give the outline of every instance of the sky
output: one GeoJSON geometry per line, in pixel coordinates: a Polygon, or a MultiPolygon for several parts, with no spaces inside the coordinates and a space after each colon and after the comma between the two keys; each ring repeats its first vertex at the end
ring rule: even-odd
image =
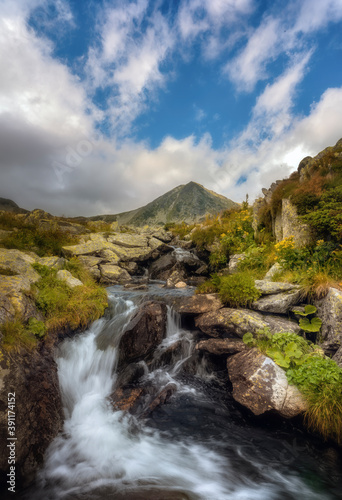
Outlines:
{"type": "Polygon", "coordinates": [[[178,185],[195,181],[237,202],[243,201],[248,193],[251,201],[273,182],[288,176],[305,156],[314,156],[326,147],[334,145],[342,136],[342,0],[7,0],[0,1],[0,196],[11,199],[26,209],[41,208],[56,215],[72,216],[122,212],[140,207],[178,185]]]}

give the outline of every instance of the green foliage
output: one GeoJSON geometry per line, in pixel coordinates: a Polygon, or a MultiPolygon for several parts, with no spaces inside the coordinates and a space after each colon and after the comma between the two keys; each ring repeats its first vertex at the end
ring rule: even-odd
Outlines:
{"type": "Polygon", "coordinates": [[[223,303],[224,304],[230,307],[246,307],[259,298],[261,294],[256,288],[253,279],[248,272],[240,272],[238,273],[222,277],[219,284],[218,289],[220,297],[223,303]]]}
{"type": "Polygon", "coordinates": [[[3,334],[2,343],[2,347],[3,351],[10,352],[19,352],[21,349],[30,350],[34,349],[37,345],[38,341],[33,332],[28,328],[24,325],[20,318],[15,318],[14,320],[3,323],[0,327],[1,333],[3,334]]]}
{"type": "Polygon", "coordinates": [[[320,329],[322,325],[322,322],[320,318],[316,317],[311,318],[311,319],[307,317],[316,313],[317,309],[315,306],[311,305],[306,305],[305,308],[305,312],[299,311],[293,311],[297,314],[302,316],[304,317],[299,320],[299,325],[302,330],[310,333],[319,332],[320,329]]]}
{"type": "Polygon", "coordinates": [[[204,294],[213,293],[217,292],[217,287],[213,284],[212,280],[208,280],[203,283],[200,284],[196,289],[195,293],[198,294],[204,294]]]}
{"type": "Polygon", "coordinates": [[[342,241],[342,185],[328,190],[323,193],[316,209],[308,213],[302,217],[303,221],[310,225],[318,238],[329,239],[338,242],[342,241]]]}
{"type": "Polygon", "coordinates": [[[186,235],[190,233],[190,231],[196,226],[193,224],[188,224],[184,222],[178,224],[174,223],[169,223],[165,224],[164,229],[167,231],[171,230],[170,231],[176,236],[177,236],[181,239],[183,239],[186,235]]]}
{"type": "Polygon", "coordinates": [[[45,336],[46,332],[46,327],[43,321],[38,320],[35,318],[30,318],[28,322],[28,330],[38,338],[42,338],[45,336]]]}
{"type": "Polygon", "coordinates": [[[245,257],[238,265],[238,269],[241,271],[255,271],[255,276],[261,280],[265,274],[270,266],[270,262],[269,255],[272,250],[272,245],[262,245],[258,246],[252,245],[254,246],[249,247],[245,253],[245,257]]]}

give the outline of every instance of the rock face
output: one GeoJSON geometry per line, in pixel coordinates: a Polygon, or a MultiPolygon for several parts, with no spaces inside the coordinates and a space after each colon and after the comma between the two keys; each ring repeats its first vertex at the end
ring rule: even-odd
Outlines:
{"type": "Polygon", "coordinates": [[[297,214],[297,209],[289,199],[283,199],[282,202],[281,212],[278,213],[275,222],[275,226],[274,230],[277,241],[280,241],[290,236],[294,236],[294,242],[297,247],[305,246],[312,241],[312,235],[309,226],[301,222],[297,214]]]}
{"type": "Polygon", "coordinates": [[[291,418],[303,412],[307,409],[307,405],[303,397],[296,387],[289,385],[287,379],[285,372],[269,358],[261,353],[256,349],[252,349],[247,351],[241,352],[229,358],[227,362],[228,374],[233,386],[233,395],[234,399],[251,410],[255,415],[259,415],[271,410],[275,411],[285,418],[291,418]]]}
{"type": "Polygon", "coordinates": [[[244,254],[234,254],[236,255],[232,255],[229,260],[229,267],[228,265],[229,273],[232,274],[238,272],[238,267],[239,263],[243,261],[246,257],[246,255],[244,254]]]}
{"type": "Polygon", "coordinates": [[[272,333],[281,332],[293,332],[298,333],[300,329],[297,324],[287,319],[269,315],[263,315],[259,312],[243,309],[223,308],[219,310],[206,313],[199,316],[195,319],[195,325],[203,332],[212,337],[232,337],[237,336],[242,338],[244,334],[250,332],[254,334],[257,330],[269,327],[272,333]]]}
{"type": "Polygon", "coordinates": [[[58,385],[57,368],[51,351],[42,345],[42,351],[31,354],[23,353],[12,355],[9,367],[3,360],[0,370],[0,397],[1,407],[3,411],[0,426],[0,440],[2,452],[0,458],[1,484],[6,485],[8,469],[8,454],[4,452],[7,444],[7,405],[8,393],[15,393],[16,404],[15,408],[16,420],[16,463],[17,489],[23,482],[28,483],[33,480],[36,470],[42,463],[44,454],[49,443],[55,438],[62,426],[63,418],[60,396],[58,385]]]}
{"type": "Polygon", "coordinates": [[[247,348],[243,341],[238,340],[234,339],[230,339],[226,338],[227,339],[213,339],[203,340],[196,344],[196,349],[205,351],[215,355],[224,355],[235,354],[239,352],[245,351],[247,348]]]}
{"type": "Polygon", "coordinates": [[[165,304],[151,301],[143,304],[128,324],[120,342],[120,358],[119,365],[121,365],[147,358],[160,343],[165,336],[166,332],[167,310],[165,304]]]}

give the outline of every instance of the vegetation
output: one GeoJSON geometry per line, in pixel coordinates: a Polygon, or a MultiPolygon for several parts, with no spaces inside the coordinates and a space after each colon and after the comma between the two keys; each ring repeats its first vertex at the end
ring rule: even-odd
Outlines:
{"type": "Polygon", "coordinates": [[[257,347],[271,358],[285,370],[289,383],[296,385],[305,397],[308,404],[308,409],[305,414],[305,422],[309,428],[320,433],[325,439],[334,438],[338,443],[342,443],[342,369],[332,360],[322,355],[322,351],[311,343],[294,333],[277,333],[272,335],[268,329],[258,331],[255,338],[250,332],[244,335],[243,340],[249,347],[257,347]]]}

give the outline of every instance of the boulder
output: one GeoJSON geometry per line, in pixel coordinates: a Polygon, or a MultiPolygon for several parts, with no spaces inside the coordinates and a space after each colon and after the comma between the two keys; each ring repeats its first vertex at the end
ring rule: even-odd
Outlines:
{"type": "Polygon", "coordinates": [[[292,290],[299,290],[300,286],[289,283],[283,282],[273,282],[265,279],[263,280],[255,280],[255,286],[262,294],[263,295],[269,295],[276,294],[289,291],[292,290]]]}
{"type": "Polygon", "coordinates": [[[327,295],[322,299],[314,301],[314,304],[317,308],[317,315],[322,321],[321,336],[324,341],[332,342],[336,343],[337,342],[342,346],[342,291],[334,288],[330,288],[327,295]]]}
{"type": "Polygon", "coordinates": [[[38,273],[33,269],[32,264],[34,264],[36,260],[34,257],[27,254],[18,250],[10,249],[6,249],[0,248],[0,275],[2,274],[1,271],[10,273],[14,275],[19,275],[23,276],[31,283],[36,282],[40,277],[38,273]]]}
{"type": "Polygon", "coordinates": [[[342,346],[340,346],[332,358],[342,369],[342,346]]]}
{"type": "Polygon", "coordinates": [[[170,243],[173,237],[171,232],[160,229],[152,234],[153,237],[165,243],[170,243]]]}
{"type": "Polygon", "coordinates": [[[202,314],[195,319],[195,325],[203,332],[212,337],[227,337],[236,336],[242,338],[244,334],[250,332],[254,334],[261,328],[269,327],[272,333],[281,332],[293,332],[298,333],[300,329],[298,325],[290,320],[270,315],[263,315],[259,312],[243,309],[222,308],[218,310],[202,314]]]}
{"type": "Polygon", "coordinates": [[[227,359],[228,374],[233,386],[233,396],[235,400],[252,411],[255,415],[259,415],[271,410],[286,418],[291,418],[307,410],[307,404],[303,396],[295,386],[289,385],[285,371],[275,364],[273,360],[263,354],[257,349],[250,349],[232,356],[227,359]]]}
{"type": "Polygon", "coordinates": [[[230,257],[229,262],[228,269],[230,274],[232,274],[238,272],[238,267],[239,263],[243,261],[246,257],[246,255],[242,253],[243,254],[235,254],[230,257]]]}
{"type": "Polygon", "coordinates": [[[185,271],[181,268],[179,269],[177,265],[173,269],[168,279],[167,280],[166,287],[171,288],[175,286],[179,283],[184,282],[185,276],[185,271]]]}
{"type": "Polygon", "coordinates": [[[162,303],[149,301],[142,305],[133,317],[127,326],[120,341],[120,356],[119,365],[127,364],[133,361],[135,362],[150,356],[166,335],[167,309],[165,304],[162,303]]]}
{"type": "Polygon", "coordinates": [[[63,267],[65,263],[65,259],[62,257],[54,256],[50,256],[52,257],[45,257],[37,258],[36,262],[40,264],[48,267],[54,269],[61,270],[63,267]]]}
{"type": "Polygon", "coordinates": [[[164,255],[158,259],[154,262],[152,264],[149,269],[149,277],[152,279],[157,279],[166,280],[169,276],[169,272],[171,268],[175,265],[177,261],[175,256],[172,252],[164,255]]]}
{"type": "Polygon", "coordinates": [[[100,264],[101,281],[105,283],[110,284],[124,283],[132,279],[129,273],[124,269],[116,265],[110,264],[100,264]]]}
{"type": "Polygon", "coordinates": [[[227,339],[213,339],[203,340],[196,344],[196,350],[203,350],[212,354],[217,355],[226,355],[235,354],[239,352],[245,351],[247,348],[243,341],[235,339],[231,339],[225,338],[227,339]]]}
{"type": "Polygon", "coordinates": [[[126,233],[115,233],[109,235],[107,239],[110,243],[124,247],[128,248],[143,247],[148,247],[148,240],[146,236],[142,235],[126,233]]]}
{"type": "Polygon", "coordinates": [[[73,276],[69,271],[65,270],[59,270],[56,276],[58,280],[63,281],[71,288],[72,288],[83,285],[82,281],[81,281],[73,276]]]}
{"type": "Polygon", "coordinates": [[[274,275],[277,273],[282,271],[282,268],[280,264],[279,263],[275,263],[268,271],[265,276],[264,279],[264,281],[272,281],[274,275]]]}
{"type": "Polygon", "coordinates": [[[175,284],[175,288],[186,288],[187,286],[187,285],[184,281],[180,281],[175,284]]]}
{"type": "Polygon", "coordinates": [[[251,304],[251,308],[258,311],[265,312],[280,314],[288,314],[291,307],[297,304],[301,301],[303,295],[301,290],[289,290],[284,292],[266,296],[262,297],[255,301],[251,304]]]}
{"type": "Polygon", "coordinates": [[[122,269],[124,269],[131,275],[135,275],[139,271],[139,267],[137,263],[135,262],[120,262],[119,265],[122,269]]]}
{"type": "Polygon", "coordinates": [[[201,314],[212,311],[215,311],[224,307],[218,295],[219,294],[197,294],[190,297],[183,299],[177,310],[180,314],[191,315],[196,315],[201,314]]]}

